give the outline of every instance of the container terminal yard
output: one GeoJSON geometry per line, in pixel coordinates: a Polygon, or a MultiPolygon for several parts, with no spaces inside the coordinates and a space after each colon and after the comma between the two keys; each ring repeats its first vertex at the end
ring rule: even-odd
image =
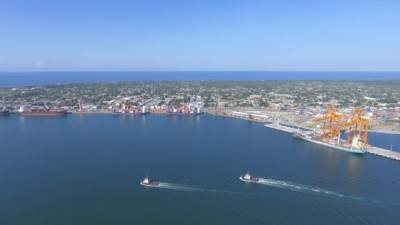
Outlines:
{"type": "Polygon", "coordinates": [[[355,154],[362,154],[367,153],[393,160],[400,161],[400,152],[398,152],[370,145],[367,143],[368,137],[368,125],[369,121],[364,112],[361,108],[354,108],[350,115],[343,115],[337,111],[333,105],[329,105],[326,112],[319,115],[314,116],[313,121],[314,129],[300,125],[281,123],[276,120],[271,120],[271,117],[255,112],[247,112],[233,111],[228,114],[225,112],[211,111],[211,114],[231,117],[265,123],[265,127],[291,134],[295,138],[301,139],[318,145],[333,149],[340,150],[355,154]],[[347,138],[342,140],[341,135],[347,131],[347,138]]]}

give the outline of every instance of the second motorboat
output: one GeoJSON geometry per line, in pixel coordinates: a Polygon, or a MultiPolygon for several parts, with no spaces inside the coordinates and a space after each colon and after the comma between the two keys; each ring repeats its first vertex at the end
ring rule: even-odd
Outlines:
{"type": "Polygon", "coordinates": [[[140,185],[147,187],[158,187],[160,186],[160,182],[158,181],[151,180],[147,177],[145,178],[144,179],[144,180],[140,182],[140,185]]]}
{"type": "Polygon", "coordinates": [[[248,171],[246,174],[245,172],[245,175],[239,177],[240,180],[244,182],[251,183],[249,182],[256,183],[259,181],[259,178],[256,177],[251,175],[248,171]]]}

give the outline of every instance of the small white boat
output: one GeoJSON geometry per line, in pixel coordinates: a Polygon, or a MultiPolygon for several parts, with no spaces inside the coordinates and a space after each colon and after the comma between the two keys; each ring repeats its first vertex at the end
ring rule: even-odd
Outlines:
{"type": "Polygon", "coordinates": [[[160,182],[158,181],[154,181],[150,180],[147,176],[145,179],[144,177],[144,180],[140,182],[140,185],[147,187],[158,187],[160,186],[160,182]]]}
{"type": "Polygon", "coordinates": [[[259,178],[256,177],[251,175],[248,171],[245,175],[239,177],[240,180],[244,182],[251,183],[249,182],[256,183],[259,181],[259,178]]]}

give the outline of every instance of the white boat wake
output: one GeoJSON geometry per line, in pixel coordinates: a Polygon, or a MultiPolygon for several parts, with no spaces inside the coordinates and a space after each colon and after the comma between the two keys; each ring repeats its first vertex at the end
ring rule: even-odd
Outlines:
{"type": "Polygon", "coordinates": [[[195,192],[210,193],[229,194],[248,195],[254,195],[256,194],[241,192],[229,191],[225,190],[221,190],[204,188],[187,185],[171,183],[161,182],[159,186],[157,187],[164,189],[174,190],[176,191],[195,192]]]}
{"type": "MultiPolygon", "coordinates": [[[[257,183],[268,186],[273,187],[287,189],[289,190],[307,193],[323,194],[338,197],[347,197],[346,195],[339,193],[327,190],[322,189],[294,183],[289,182],[280,180],[261,178],[260,177],[257,183]]],[[[359,198],[354,196],[356,198],[361,199],[363,198],[359,198]]]]}
{"type": "MultiPolygon", "coordinates": [[[[367,202],[375,204],[386,204],[399,206],[399,203],[384,202],[377,200],[373,200],[361,197],[350,195],[348,195],[336,192],[318,188],[299,184],[294,183],[280,180],[271,179],[263,178],[259,178],[257,184],[259,184],[271,187],[284,189],[294,191],[311,194],[315,194],[320,195],[327,197],[340,198],[344,200],[351,200],[356,201],[367,202]]],[[[211,189],[193,186],[181,184],[161,182],[157,188],[177,191],[192,192],[204,193],[225,194],[251,196],[268,197],[272,195],[261,194],[244,192],[224,190],[211,189]]]]}
{"type": "Polygon", "coordinates": [[[177,191],[192,192],[213,194],[217,194],[238,195],[244,196],[263,197],[270,197],[274,195],[267,194],[263,194],[247,192],[236,191],[232,191],[220,189],[212,189],[199,187],[181,184],[171,183],[161,182],[158,188],[165,189],[167,189],[177,191]]]}
{"type": "Polygon", "coordinates": [[[206,192],[206,189],[195,187],[187,185],[176,184],[172,183],[160,182],[160,183],[158,187],[160,188],[174,190],[180,191],[195,192],[206,192]]]}
{"type": "Polygon", "coordinates": [[[305,193],[323,195],[329,197],[333,197],[353,200],[373,203],[377,204],[381,204],[386,203],[384,204],[398,205],[398,203],[393,203],[383,202],[378,200],[374,200],[356,196],[344,194],[328,190],[318,188],[299,184],[294,183],[280,180],[261,178],[260,177],[257,183],[262,185],[294,191],[305,193]]]}

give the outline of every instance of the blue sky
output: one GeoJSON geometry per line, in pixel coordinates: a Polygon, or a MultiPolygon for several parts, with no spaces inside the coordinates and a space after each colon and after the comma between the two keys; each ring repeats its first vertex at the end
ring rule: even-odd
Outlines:
{"type": "Polygon", "coordinates": [[[400,0],[329,1],[296,0],[254,1],[226,1],[210,0],[189,1],[165,0],[161,1],[87,0],[0,0],[0,71],[8,71],[135,70],[245,70],[322,71],[400,71],[400,0]]]}

